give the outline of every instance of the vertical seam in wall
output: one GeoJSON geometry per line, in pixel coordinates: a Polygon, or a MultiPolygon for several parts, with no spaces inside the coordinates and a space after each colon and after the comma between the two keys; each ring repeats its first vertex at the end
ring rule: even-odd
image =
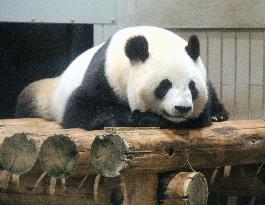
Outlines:
{"type": "Polygon", "coordinates": [[[250,87],[251,81],[250,83],[251,77],[250,78],[251,72],[251,30],[249,30],[249,74],[248,79],[249,77],[248,81],[249,80],[248,84],[249,82],[248,87],[248,95],[249,93],[248,98],[248,119],[250,119],[251,115],[251,111],[250,100],[251,96],[250,98],[251,94],[250,91],[250,87]]]}
{"type": "Polygon", "coordinates": [[[115,24],[117,25],[117,29],[120,29],[119,16],[119,11],[118,6],[119,2],[118,1],[120,0],[115,0],[115,24]]]}
{"type": "Polygon", "coordinates": [[[221,57],[220,65],[221,63],[220,68],[221,68],[220,71],[220,97],[223,102],[223,31],[221,31],[221,37],[220,35],[221,40],[220,38],[221,42],[221,54],[220,59],[221,57]]]}
{"type": "Polygon", "coordinates": [[[137,0],[134,0],[134,24],[137,25],[138,25],[138,23],[136,19],[136,10],[138,7],[137,0]]]}
{"type": "Polygon", "coordinates": [[[237,119],[236,110],[237,112],[237,102],[236,104],[237,100],[237,33],[236,31],[234,36],[235,40],[235,60],[234,64],[235,68],[235,77],[234,81],[235,79],[234,86],[234,118],[237,119]]]}
{"type": "Polygon", "coordinates": [[[207,30],[206,32],[206,63],[207,77],[209,74],[209,34],[207,30]]]}
{"type": "Polygon", "coordinates": [[[263,30],[263,119],[265,119],[265,30],[263,30]]]}

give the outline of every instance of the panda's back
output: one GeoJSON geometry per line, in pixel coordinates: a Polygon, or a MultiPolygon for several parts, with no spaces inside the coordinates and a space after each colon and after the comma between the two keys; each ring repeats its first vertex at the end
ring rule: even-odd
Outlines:
{"type": "Polygon", "coordinates": [[[55,89],[52,102],[52,111],[55,117],[55,120],[61,122],[63,115],[63,114],[67,101],[71,95],[74,90],[81,85],[84,76],[89,66],[89,64],[94,55],[101,45],[100,45],[93,47],[79,55],[68,67],[62,74],[57,88],[55,89]]]}

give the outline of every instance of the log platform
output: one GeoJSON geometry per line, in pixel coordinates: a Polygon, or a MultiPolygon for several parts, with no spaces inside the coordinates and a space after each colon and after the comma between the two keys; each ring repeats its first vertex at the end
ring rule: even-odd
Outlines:
{"type": "Polygon", "coordinates": [[[172,205],[207,205],[208,191],[228,195],[232,191],[234,196],[247,195],[252,197],[265,196],[265,188],[263,182],[256,176],[261,172],[265,159],[265,120],[230,121],[215,123],[209,127],[201,129],[178,129],[174,130],[154,128],[106,128],[102,130],[87,131],[80,129],[62,129],[58,124],[40,119],[14,119],[12,120],[0,120],[0,204],[35,204],[92,205],[172,205]],[[247,185],[248,190],[242,191],[243,182],[247,183],[240,174],[230,180],[231,168],[251,164],[257,164],[257,175],[253,176],[245,176],[255,184],[251,187],[247,185]],[[219,175],[222,168],[223,174],[219,175]]]}

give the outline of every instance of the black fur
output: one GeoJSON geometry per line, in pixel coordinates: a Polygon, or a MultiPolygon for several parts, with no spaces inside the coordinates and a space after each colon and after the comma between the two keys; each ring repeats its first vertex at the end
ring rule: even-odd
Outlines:
{"type": "Polygon", "coordinates": [[[107,126],[128,126],[128,117],[130,112],[130,108],[124,103],[120,102],[118,98],[113,91],[109,85],[104,73],[105,55],[109,42],[108,41],[96,52],[92,60],[81,84],[73,93],[67,103],[64,114],[63,118],[62,125],[67,128],[76,127],[84,128],[88,130],[97,129],[101,129],[107,126]]]}
{"type": "Polygon", "coordinates": [[[196,100],[198,97],[199,93],[197,89],[194,81],[192,79],[189,84],[189,88],[191,92],[192,96],[192,100],[196,100]]]}
{"type": "Polygon", "coordinates": [[[215,90],[213,86],[209,80],[207,83],[207,84],[209,96],[208,104],[207,106],[209,110],[210,115],[210,119],[213,121],[224,121],[228,119],[229,118],[229,114],[224,107],[224,106],[219,100],[215,90]]]}
{"type": "Polygon", "coordinates": [[[148,43],[145,37],[143,36],[137,36],[130,38],[126,43],[125,49],[125,53],[128,58],[133,62],[137,62],[139,61],[143,62],[149,57],[148,44],[148,43]]]}
{"type": "Polygon", "coordinates": [[[81,84],[73,93],[68,101],[64,114],[62,125],[66,128],[78,127],[83,128],[88,130],[101,129],[105,127],[124,127],[122,126],[131,127],[155,127],[168,128],[187,127],[192,128],[210,126],[212,117],[218,117],[216,121],[228,119],[228,114],[221,103],[219,101],[211,83],[208,83],[209,93],[209,100],[204,110],[200,116],[195,119],[190,119],[183,123],[176,124],[161,117],[153,113],[136,111],[131,112],[130,108],[126,102],[121,102],[109,85],[104,73],[105,55],[109,42],[108,41],[96,52],[92,60],[81,84]]]}
{"type": "Polygon", "coordinates": [[[158,99],[162,99],[167,93],[170,88],[172,88],[172,83],[167,79],[163,79],[165,80],[162,80],[157,88],[156,88],[154,93],[155,95],[158,99]]]}
{"type": "Polygon", "coordinates": [[[141,113],[138,111],[134,112],[132,116],[134,124],[138,125],[139,126],[151,126],[165,128],[198,128],[210,126],[213,120],[213,122],[224,121],[228,119],[229,118],[229,114],[222,104],[219,100],[217,96],[216,92],[213,86],[210,81],[207,82],[208,90],[208,101],[202,113],[197,118],[193,119],[188,119],[187,121],[180,123],[176,124],[161,117],[155,114],[151,113],[141,113]]]}
{"type": "Polygon", "coordinates": [[[195,35],[191,35],[189,39],[188,44],[185,48],[185,49],[188,54],[193,60],[194,61],[196,61],[200,54],[200,45],[198,37],[195,35]]]}

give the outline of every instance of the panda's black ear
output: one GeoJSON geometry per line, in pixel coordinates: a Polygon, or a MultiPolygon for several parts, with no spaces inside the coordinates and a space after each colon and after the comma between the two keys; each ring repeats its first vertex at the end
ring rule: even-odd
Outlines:
{"type": "Polygon", "coordinates": [[[140,35],[136,36],[135,36],[127,40],[125,47],[125,52],[126,56],[130,59],[130,61],[134,62],[138,62],[139,61],[144,62],[149,56],[148,48],[148,44],[147,40],[144,36],[140,35]]]}
{"type": "Polygon", "coordinates": [[[195,35],[191,35],[189,39],[188,44],[185,48],[185,49],[188,54],[193,60],[194,61],[196,61],[200,54],[200,45],[198,37],[195,35]]]}

